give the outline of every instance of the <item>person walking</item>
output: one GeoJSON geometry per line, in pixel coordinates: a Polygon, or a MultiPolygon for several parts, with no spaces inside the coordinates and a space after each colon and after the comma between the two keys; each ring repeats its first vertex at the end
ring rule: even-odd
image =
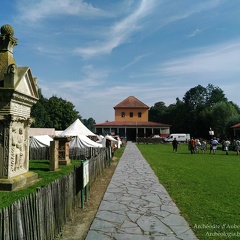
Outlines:
{"type": "Polygon", "coordinates": [[[228,154],[228,153],[230,142],[227,137],[223,144],[224,145],[224,149],[226,153],[227,156],[228,154]]]}
{"type": "Polygon", "coordinates": [[[176,139],[175,137],[172,143],[173,149],[174,154],[175,153],[177,153],[178,144],[179,144],[177,140],[176,139]]]}
{"type": "Polygon", "coordinates": [[[199,148],[201,145],[200,141],[198,140],[200,139],[195,139],[195,153],[199,153],[199,148]]]}
{"type": "Polygon", "coordinates": [[[238,137],[237,140],[235,142],[235,147],[237,154],[238,155],[239,155],[240,147],[240,141],[238,137]]]}
{"type": "Polygon", "coordinates": [[[213,154],[216,154],[217,146],[218,142],[216,138],[214,136],[214,138],[211,142],[211,143],[213,154]]]}
{"type": "Polygon", "coordinates": [[[206,143],[207,145],[206,140],[205,142],[202,138],[201,143],[201,150],[204,155],[206,151],[206,143]]]}
{"type": "Polygon", "coordinates": [[[190,147],[191,154],[195,154],[195,139],[192,137],[189,143],[189,147],[190,147]]]}

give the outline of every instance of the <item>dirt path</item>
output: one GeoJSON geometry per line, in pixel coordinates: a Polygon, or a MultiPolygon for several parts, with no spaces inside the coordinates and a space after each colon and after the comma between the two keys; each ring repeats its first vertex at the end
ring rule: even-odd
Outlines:
{"type": "Polygon", "coordinates": [[[63,230],[56,239],[57,240],[84,240],[90,227],[93,220],[106,190],[109,184],[117,165],[117,162],[114,161],[111,166],[111,167],[106,169],[102,176],[99,176],[99,178],[93,184],[89,193],[89,198],[88,202],[86,202],[83,209],[79,207],[75,209],[75,211],[71,218],[64,227],[63,230]]]}

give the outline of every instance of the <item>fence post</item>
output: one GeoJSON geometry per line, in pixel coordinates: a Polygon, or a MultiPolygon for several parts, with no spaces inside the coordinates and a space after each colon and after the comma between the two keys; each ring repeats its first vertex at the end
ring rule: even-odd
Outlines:
{"type": "Polygon", "coordinates": [[[83,160],[80,162],[82,162],[81,166],[82,178],[81,195],[81,207],[84,208],[84,204],[85,198],[87,202],[88,197],[88,191],[89,175],[89,160],[83,160]]]}

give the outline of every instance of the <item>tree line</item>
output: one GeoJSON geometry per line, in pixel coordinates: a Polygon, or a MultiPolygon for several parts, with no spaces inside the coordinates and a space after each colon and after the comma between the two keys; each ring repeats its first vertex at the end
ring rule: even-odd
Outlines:
{"type": "Polygon", "coordinates": [[[92,118],[87,119],[83,119],[72,103],[56,96],[52,96],[49,100],[42,95],[41,89],[38,90],[39,96],[39,101],[32,107],[31,112],[31,116],[34,120],[34,121],[31,127],[36,128],[54,128],[57,130],[64,130],[72,124],[77,118],[81,120],[85,126],[86,126],[92,131],[94,131],[93,123],[94,125],[96,121],[92,118]]]}
{"type": "Polygon", "coordinates": [[[205,87],[198,85],[192,88],[186,92],[182,100],[176,97],[176,103],[166,106],[164,102],[157,102],[149,109],[149,121],[164,123],[172,125],[171,128],[171,132],[181,133],[190,133],[191,136],[198,137],[209,138],[209,129],[211,128],[215,132],[215,136],[222,138],[229,137],[233,137],[233,132],[231,128],[235,123],[240,123],[240,110],[239,106],[226,98],[222,89],[209,84],[205,87]]]}
{"type": "MultiPolygon", "coordinates": [[[[235,123],[240,123],[240,110],[239,106],[226,98],[222,89],[211,84],[208,84],[207,87],[197,85],[186,92],[182,100],[176,97],[176,102],[167,106],[161,101],[154,104],[149,110],[149,121],[170,124],[171,126],[171,132],[180,133],[190,133],[191,136],[208,138],[209,129],[212,128],[216,136],[222,138],[229,137],[233,137],[233,132],[231,128],[235,123]]],[[[95,121],[93,118],[83,119],[72,103],[56,96],[52,96],[49,100],[42,95],[41,89],[39,89],[39,100],[32,108],[31,115],[35,120],[31,127],[44,128],[54,128],[57,130],[63,130],[65,129],[78,118],[82,121],[84,125],[94,132],[94,127],[95,121]]]]}

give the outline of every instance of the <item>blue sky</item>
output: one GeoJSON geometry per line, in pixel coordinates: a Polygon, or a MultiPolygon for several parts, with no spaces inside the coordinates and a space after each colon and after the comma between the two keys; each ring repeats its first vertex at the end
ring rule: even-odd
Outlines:
{"type": "Polygon", "coordinates": [[[239,105],[240,51],[240,1],[217,0],[103,0],[2,0],[1,4],[0,25],[9,24],[16,30],[14,35],[18,40],[18,45],[14,49],[14,57],[18,66],[30,66],[33,76],[38,77],[38,84],[45,98],[55,95],[73,103],[83,118],[94,118],[97,123],[114,120],[114,106],[129,96],[135,96],[150,107],[161,100],[167,105],[175,103],[177,97],[181,99],[189,89],[199,84],[205,87],[210,83],[222,89],[229,100],[239,105]]]}

